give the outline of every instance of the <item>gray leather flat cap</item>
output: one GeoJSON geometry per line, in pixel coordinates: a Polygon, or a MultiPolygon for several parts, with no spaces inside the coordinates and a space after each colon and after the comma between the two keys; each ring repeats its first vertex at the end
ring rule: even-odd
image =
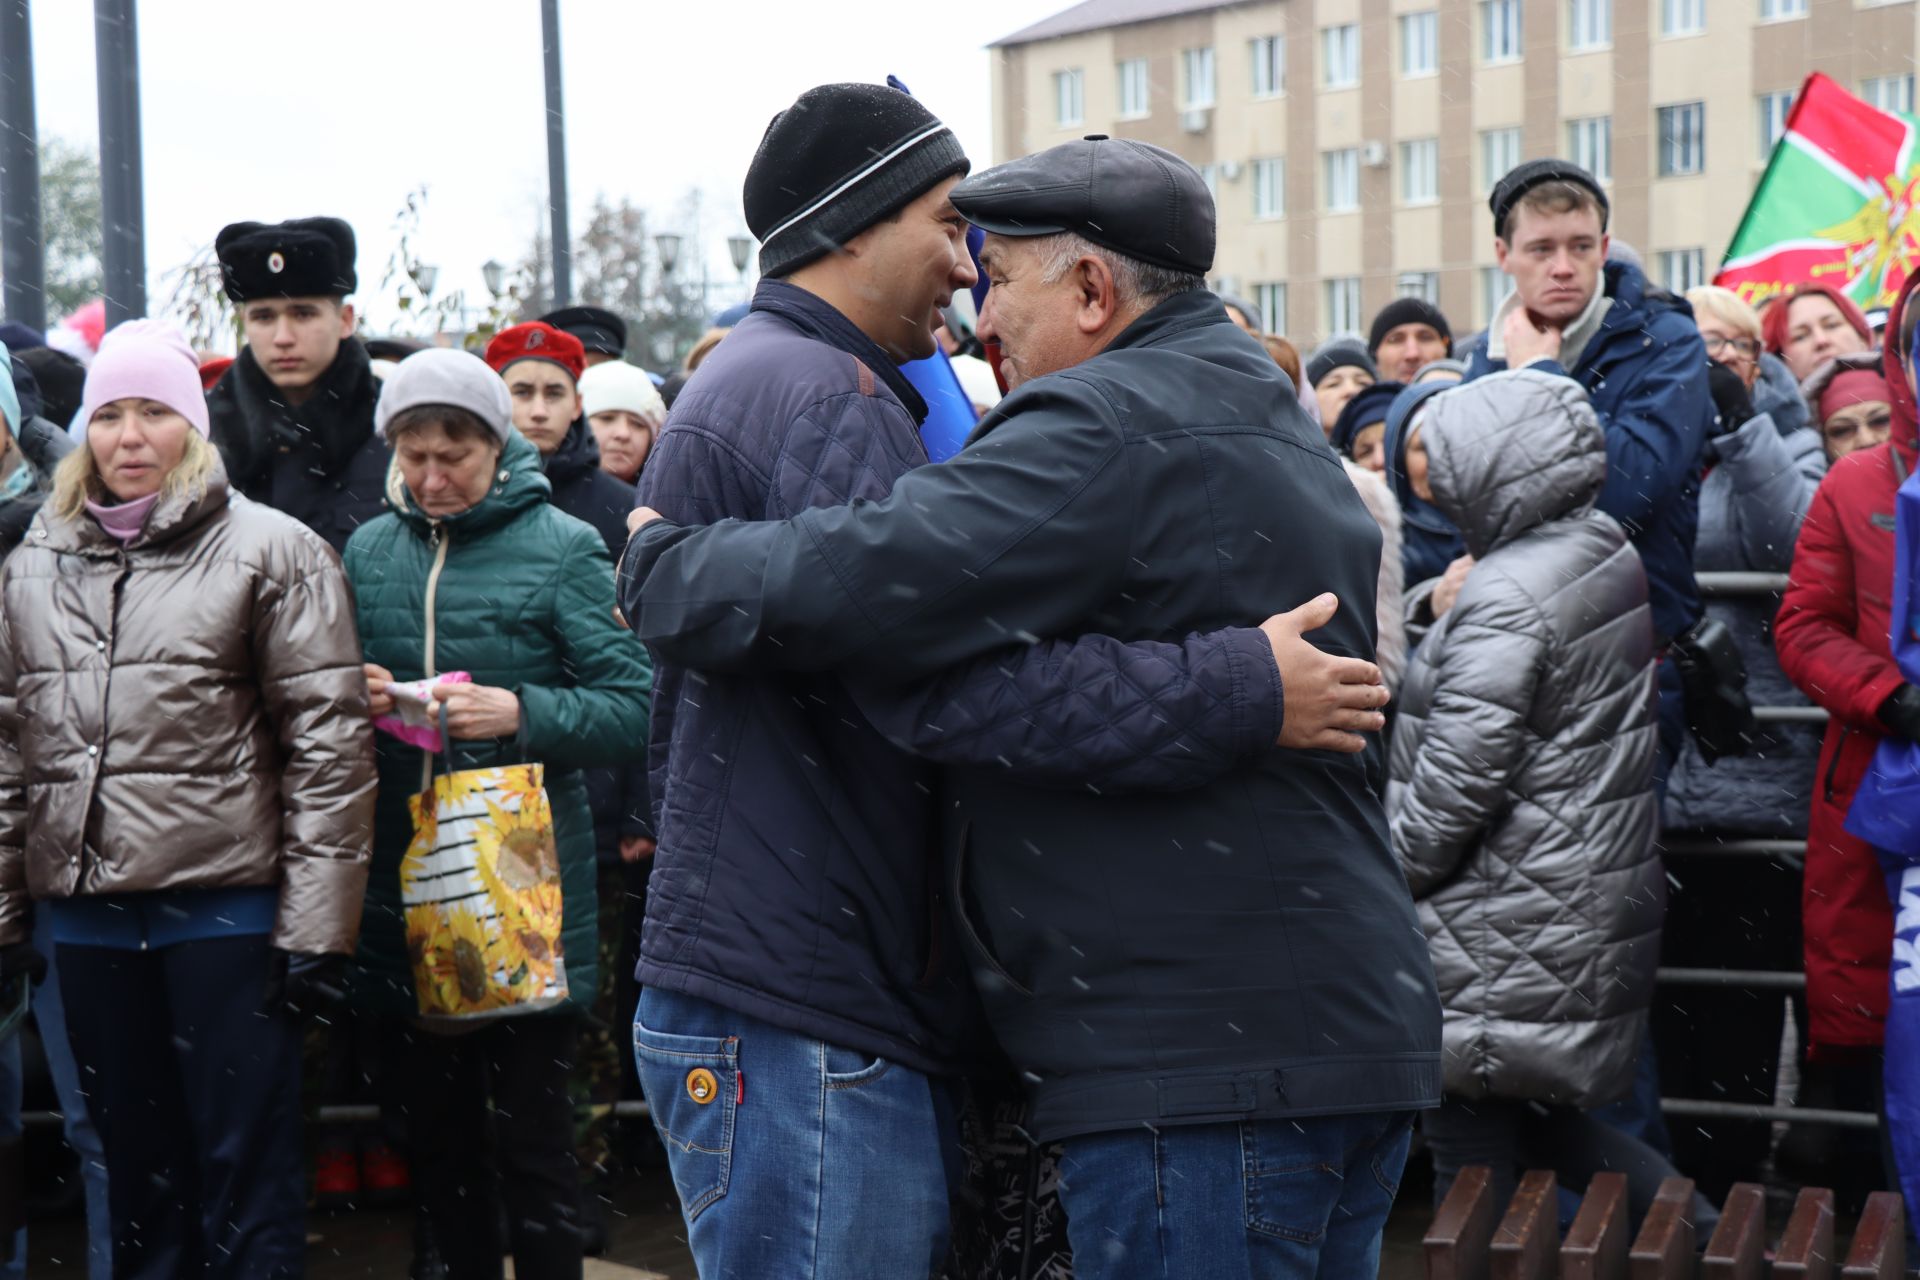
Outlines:
{"type": "Polygon", "coordinates": [[[952,204],[972,223],[989,233],[1022,238],[1072,231],[1094,243],[1148,264],[1203,276],[1212,268],[1216,241],[1214,201],[1203,179],[1191,165],[1170,151],[1139,141],[1092,135],[984,171],[957,184],[951,192],[952,204]]]}

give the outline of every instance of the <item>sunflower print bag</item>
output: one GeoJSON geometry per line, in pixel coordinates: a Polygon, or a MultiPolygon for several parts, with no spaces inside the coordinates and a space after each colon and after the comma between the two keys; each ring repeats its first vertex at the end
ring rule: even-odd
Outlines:
{"type": "Polygon", "coordinates": [[[421,1016],[477,1021],[549,1009],[568,1000],[568,985],[562,949],[562,885],[551,810],[542,765],[535,763],[463,770],[430,778],[432,786],[409,799],[414,834],[400,867],[407,944],[421,1016]]]}

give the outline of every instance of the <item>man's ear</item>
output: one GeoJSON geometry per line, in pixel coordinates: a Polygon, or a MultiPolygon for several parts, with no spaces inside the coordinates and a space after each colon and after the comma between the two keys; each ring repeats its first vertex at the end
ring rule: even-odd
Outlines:
{"type": "Polygon", "coordinates": [[[1103,330],[1119,309],[1115,282],[1108,264],[1098,257],[1087,255],[1075,264],[1074,277],[1080,296],[1078,323],[1082,333],[1093,334],[1103,330]]]}
{"type": "Polygon", "coordinates": [[[1510,250],[1508,245],[1504,238],[1496,236],[1495,244],[1496,260],[1497,266],[1504,271],[1510,250]]]}
{"type": "Polygon", "coordinates": [[[356,327],[356,313],[352,302],[343,302],[340,307],[341,325],[340,337],[344,340],[352,336],[356,327]]]}

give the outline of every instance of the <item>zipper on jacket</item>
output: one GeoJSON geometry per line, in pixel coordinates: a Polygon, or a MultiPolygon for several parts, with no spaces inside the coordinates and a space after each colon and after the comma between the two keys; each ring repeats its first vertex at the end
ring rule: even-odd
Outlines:
{"type": "Polygon", "coordinates": [[[1835,747],[1823,780],[1823,801],[1832,802],[1834,795],[1834,779],[1849,736],[1853,732],[1852,727],[1841,725],[1839,736],[1836,740],[1835,747]]]}
{"type": "MultiPolygon", "coordinates": [[[[432,527],[431,542],[435,552],[426,585],[424,604],[424,675],[431,680],[436,674],[436,604],[438,583],[446,561],[450,540],[442,524],[436,521],[432,527]]],[[[423,753],[423,766],[421,792],[426,793],[432,789],[432,772],[435,752],[427,751],[423,753]]],[[[450,753],[451,743],[444,744],[450,753]]]]}

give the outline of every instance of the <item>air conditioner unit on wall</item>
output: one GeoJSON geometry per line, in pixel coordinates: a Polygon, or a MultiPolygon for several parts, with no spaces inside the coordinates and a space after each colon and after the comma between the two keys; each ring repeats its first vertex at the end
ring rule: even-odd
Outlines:
{"type": "Polygon", "coordinates": [[[1242,173],[1242,165],[1236,161],[1229,161],[1219,165],[1219,173],[1221,178],[1227,181],[1237,181],[1242,173]]]}
{"type": "Polygon", "coordinates": [[[1362,150],[1364,165],[1369,168],[1377,168],[1386,167],[1388,160],[1388,151],[1387,146],[1383,141],[1371,140],[1365,143],[1362,150]]]}
{"type": "Polygon", "coordinates": [[[1210,110],[1206,108],[1192,108],[1182,112],[1180,118],[1182,128],[1188,133],[1200,133],[1206,131],[1210,122],[1210,110]]]}

